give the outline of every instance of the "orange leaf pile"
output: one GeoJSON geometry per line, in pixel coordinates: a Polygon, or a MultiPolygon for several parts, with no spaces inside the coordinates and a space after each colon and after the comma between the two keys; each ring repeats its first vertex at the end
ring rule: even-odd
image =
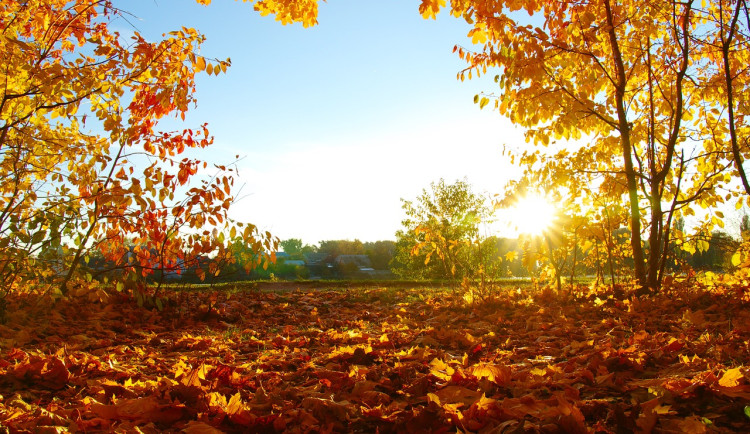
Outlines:
{"type": "Polygon", "coordinates": [[[653,431],[670,432],[740,432],[750,430],[746,407],[750,404],[750,325],[747,307],[717,295],[656,297],[645,301],[607,302],[581,297],[573,301],[548,296],[535,299],[510,290],[483,304],[467,305],[462,299],[434,289],[361,287],[344,290],[304,288],[271,292],[260,291],[172,293],[163,312],[148,311],[125,299],[101,305],[61,302],[53,309],[41,312],[25,306],[22,299],[9,299],[9,320],[0,330],[0,425],[15,433],[38,430],[176,432],[198,433],[231,432],[583,432],[653,431]]]}

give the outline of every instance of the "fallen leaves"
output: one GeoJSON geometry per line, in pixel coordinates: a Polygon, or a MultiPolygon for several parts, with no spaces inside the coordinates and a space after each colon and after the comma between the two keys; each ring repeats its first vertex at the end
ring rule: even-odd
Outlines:
{"type": "Polygon", "coordinates": [[[485,303],[469,306],[448,292],[425,289],[356,288],[347,290],[172,294],[167,308],[160,313],[142,309],[129,300],[94,306],[64,302],[46,313],[26,311],[15,304],[14,321],[1,326],[6,333],[0,344],[0,424],[13,432],[49,431],[234,432],[407,432],[419,431],[506,432],[729,432],[750,430],[750,385],[747,365],[750,358],[750,330],[743,325],[727,327],[746,307],[711,297],[665,297],[642,301],[599,304],[584,297],[573,302],[548,297],[537,302],[513,290],[485,303]],[[209,315],[198,307],[202,305],[217,306],[209,315]]]}
{"type": "Polygon", "coordinates": [[[741,366],[736,368],[726,370],[720,379],[719,378],[718,384],[723,387],[735,387],[739,385],[741,380],[745,378],[744,377],[741,366]]]}

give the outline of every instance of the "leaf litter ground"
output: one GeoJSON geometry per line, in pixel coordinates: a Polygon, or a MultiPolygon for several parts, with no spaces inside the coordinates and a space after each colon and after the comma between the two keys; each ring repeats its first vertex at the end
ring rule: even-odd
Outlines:
{"type": "Polygon", "coordinates": [[[464,432],[602,432],[750,432],[750,309],[731,295],[684,293],[619,302],[600,294],[570,298],[507,288],[486,302],[469,304],[446,289],[354,287],[346,290],[240,291],[175,292],[162,312],[138,307],[132,300],[122,298],[103,303],[61,302],[51,309],[32,308],[21,298],[8,298],[8,321],[0,327],[0,432],[464,432]]]}

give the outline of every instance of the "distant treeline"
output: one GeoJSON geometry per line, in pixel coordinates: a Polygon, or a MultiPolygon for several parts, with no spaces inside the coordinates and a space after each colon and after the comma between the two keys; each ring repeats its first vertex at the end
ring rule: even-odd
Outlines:
{"type": "MultiPolygon", "coordinates": [[[[206,276],[207,281],[271,280],[276,279],[290,280],[311,279],[453,279],[457,278],[439,267],[428,267],[423,261],[411,261],[412,253],[395,241],[387,240],[366,243],[359,240],[332,240],[322,241],[317,245],[304,244],[298,239],[281,240],[282,251],[276,252],[276,262],[268,264],[267,268],[260,267],[245,271],[243,262],[226,263],[215,276],[206,276]]],[[[478,247],[470,265],[474,267],[481,266],[488,278],[523,277],[533,277],[538,271],[524,263],[524,257],[533,246],[527,240],[499,237],[487,237],[478,247]]],[[[708,249],[702,252],[697,251],[693,254],[676,249],[675,258],[669,265],[670,271],[678,271],[688,268],[696,270],[726,271],[732,268],[731,258],[740,242],[724,232],[716,231],[707,239],[708,249]]],[[[615,260],[612,271],[608,268],[606,255],[591,248],[588,252],[576,251],[577,261],[575,270],[568,269],[566,274],[576,276],[600,276],[602,280],[608,280],[607,276],[610,271],[620,276],[630,275],[632,268],[632,259],[626,257],[615,260]]],[[[177,276],[173,272],[169,280],[196,282],[201,281],[190,266],[177,276]]],[[[617,231],[614,238],[619,244],[626,246],[628,241],[627,229],[617,231]]],[[[243,246],[235,246],[240,251],[243,246]]],[[[199,260],[194,265],[201,265],[199,260]]]]}

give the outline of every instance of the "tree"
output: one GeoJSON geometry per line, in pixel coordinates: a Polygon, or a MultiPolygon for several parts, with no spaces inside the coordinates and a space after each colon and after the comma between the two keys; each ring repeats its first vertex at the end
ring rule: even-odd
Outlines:
{"type": "Polygon", "coordinates": [[[750,186],[743,165],[748,156],[747,126],[745,122],[746,105],[743,100],[750,84],[750,72],[746,67],[748,56],[747,44],[750,40],[750,15],[746,0],[713,1],[703,13],[704,20],[712,29],[695,41],[703,47],[705,57],[712,64],[708,71],[714,75],[705,88],[704,97],[714,102],[701,117],[710,122],[715,133],[715,143],[719,146],[729,146],[736,170],[745,192],[750,196],[750,186]],[[713,112],[713,104],[726,109],[725,114],[713,112]],[[744,141],[742,148],[739,142],[741,137],[744,141]],[[713,84],[724,81],[721,86],[713,84]],[[744,15],[744,20],[739,19],[744,15]]]}
{"type": "MultiPolygon", "coordinates": [[[[211,253],[218,263],[232,256],[225,241],[238,236],[257,253],[272,249],[275,243],[270,234],[259,232],[253,225],[231,222],[227,217],[233,182],[232,167],[217,166],[212,176],[205,162],[181,156],[186,149],[208,147],[213,141],[205,125],[180,131],[160,131],[160,120],[169,117],[183,118],[194,101],[195,75],[204,72],[213,75],[226,71],[230,60],[210,59],[197,54],[204,38],[197,30],[185,28],[165,35],[164,40],[148,41],[137,32],[128,40],[112,30],[111,22],[124,14],[108,0],[8,0],[0,4],[0,59],[0,277],[4,292],[26,290],[42,277],[66,295],[77,281],[85,281],[80,265],[87,261],[90,252],[99,252],[118,268],[144,276],[159,270],[180,270],[187,260],[211,253]],[[47,262],[39,252],[57,252],[61,261],[47,262]]],[[[255,3],[261,14],[276,13],[280,21],[300,20],[313,25],[314,2],[270,2],[255,3]]],[[[265,256],[259,253],[248,266],[257,266],[265,256]]],[[[218,273],[218,267],[209,265],[202,273],[218,273]]]]}
{"type": "Polygon", "coordinates": [[[284,240],[280,242],[280,246],[282,247],[283,251],[291,256],[293,256],[301,253],[303,245],[302,240],[293,238],[291,239],[284,240]]]}
{"type": "Polygon", "coordinates": [[[305,254],[312,253],[318,250],[313,246],[303,244],[302,239],[292,238],[280,242],[280,245],[285,253],[289,254],[292,259],[302,259],[305,254]]]}
{"type": "MultiPolygon", "coordinates": [[[[744,126],[744,118],[727,116],[727,94],[745,93],[747,45],[742,32],[732,34],[741,7],[735,2],[716,0],[699,9],[694,1],[616,0],[588,0],[576,2],[541,2],[534,0],[490,2],[463,0],[451,2],[452,14],[463,17],[474,26],[468,35],[481,47],[477,52],[456,46],[459,56],[468,62],[468,68],[459,74],[460,79],[486,73],[491,67],[501,70],[496,79],[499,92],[474,98],[482,108],[494,100],[495,109],[526,129],[526,140],[545,148],[558,140],[569,141],[586,139],[587,143],[552,152],[525,152],[519,157],[530,178],[541,178],[554,187],[580,191],[580,184],[594,186],[607,182],[621,184],[629,211],[630,240],[636,280],[643,289],[657,290],[662,280],[673,221],[680,216],[693,214],[692,206],[713,207],[727,198],[719,192],[728,189],[730,197],[739,193],[731,182],[742,162],[733,157],[732,146],[726,139],[727,124],[744,126]],[[731,67],[727,76],[715,42],[722,31],[729,48],[731,67]],[[527,11],[531,19],[524,19],[522,11],[527,11]],[[724,91],[716,88],[723,81],[724,91]]],[[[721,214],[711,215],[715,224],[720,225],[721,214]]],[[[434,10],[443,3],[435,0],[429,2],[434,10]]]]}
{"type": "Polygon", "coordinates": [[[360,240],[357,239],[353,240],[328,240],[319,242],[318,253],[326,253],[331,260],[332,260],[341,255],[365,255],[365,250],[364,245],[360,240]]]}
{"type": "Polygon", "coordinates": [[[380,240],[382,241],[370,242],[364,242],[364,248],[365,254],[369,257],[373,268],[377,270],[388,270],[390,262],[393,259],[396,242],[389,240],[380,240]]]}
{"type": "Polygon", "coordinates": [[[740,242],[734,239],[726,233],[722,231],[715,231],[704,237],[708,245],[705,250],[696,252],[691,256],[690,261],[691,265],[696,269],[718,271],[729,271],[732,267],[731,261],[733,255],[740,246],[740,242]]]}
{"type": "Polygon", "coordinates": [[[427,278],[460,279],[469,273],[473,263],[470,257],[470,247],[479,235],[479,225],[490,213],[484,200],[473,193],[467,181],[457,181],[453,184],[448,184],[442,179],[435,183],[430,183],[430,189],[424,189],[415,202],[402,199],[402,207],[407,218],[402,221],[403,229],[396,233],[396,250],[392,267],[395,273],[408,278],[427,278]]]}

